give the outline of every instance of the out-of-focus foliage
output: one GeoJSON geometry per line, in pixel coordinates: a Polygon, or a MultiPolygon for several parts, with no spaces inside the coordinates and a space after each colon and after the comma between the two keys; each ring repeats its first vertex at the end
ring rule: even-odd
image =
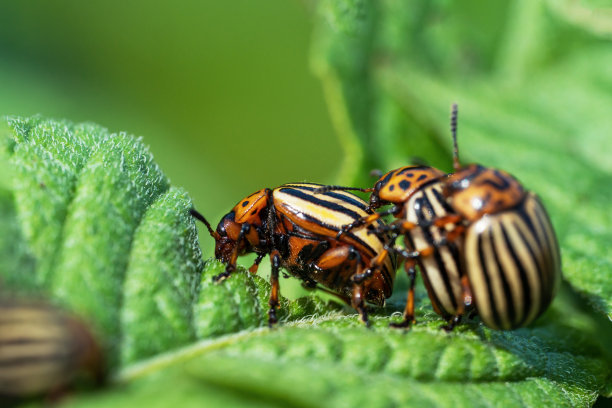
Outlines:
{"type": "MultiPolygon", "coordinates": [[[[173,183],[187,189],[201,213],[216,221],[241,198],[263,187],[295,181],[333,182],[341,152],[327,113],[320,84],[308,68],[309,45],[313,23],[307,6],[297,1],[269,0],[264,3],[241,0],[230,2],[211,0],[187,0],[180,3],[135,1],[125,2],[68,0],[60,2],[26,1],[0,1],[0,115],[43,115],[47,117],[68,118],[76,122],[90,121],[102,124],[114,132],[125,130],[137,135],[144,135],[159,164],[173,183]]],[[[207,246],[203,251],[211,256],[207,246]]]]}

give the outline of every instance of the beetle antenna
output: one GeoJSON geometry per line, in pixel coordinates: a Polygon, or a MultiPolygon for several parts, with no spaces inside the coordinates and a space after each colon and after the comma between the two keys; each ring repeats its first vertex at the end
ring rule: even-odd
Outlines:
{"type": "Polygon", "coordinates": [[[197,211],[193,208],[190,209],[190,214],[201,222],[206,226],[208,230],[210,235],[216,240],[219,239],[219,234],[215,231],[212,228],[210,224],[202,214],[197,211]]]}
{"type": "Polygon", "coordinates": [[[366,188],[348,187],[336,185],[327,185],[318,188],[314,190],[315,195],[316,194],[320,194],[327,193],[327,192],[340,190],[345,191],[350,191],[371,192],[375,190],[372,188],[366,188]]]}
{"type": "Polygon", "coordinates": [[[450,124],[451,132],[453,140],[453,166],[455,171],[460,170],[461,166],[459,159],[458,153],[457,134],[457,127],[458,107],[457,103],[453,103],[451,109],[451,115],[450,124]]]}

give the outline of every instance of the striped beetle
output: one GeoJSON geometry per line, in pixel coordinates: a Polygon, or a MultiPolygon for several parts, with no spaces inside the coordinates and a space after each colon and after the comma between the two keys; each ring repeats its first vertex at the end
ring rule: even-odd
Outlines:
{"type": "MultiPolygon", "coordinates": [[[[357,196],[347,192],[329,192],[318,196],[313,193],[322,185],[306,183],[283,184],[275,189],[264,188],[243,199],[227,214],[222,218],[216,230],[212,229],[207,220],[195,210],[191,211],[192,215],[204,223],[216,242],[215,257],[227,265],[225,271],[213,278],[217,282],[229,277],[235,270],[238,256],[253,252],[257,254],[254,264],[248,270],[255,274],[259,264],[265,255],[269,255],[271,260],[269,326],[277,322],[276,310],[279,306],[278,299],[279,285],[278,280],[279,270],[282,266],[292,275],[302,280],[306,288],[318,288],[339,297],[358,311],[363,322],[368,323],[365,301],[381,306],[391,294],[395,275],[394,255],[389,256],[384,249],[387,233],[369,234],[367,230],[345,233],[339,238],[335,238],[342,226],[372,214],[366,210],[367,204],[357,196]],[[362,275],[365,267],[371,264],[377,265],[376,273],[362,275]]],[[[372,229],[384,226],[381,220],[373,221],[372,229]]]]}
{"type": "MultiPolygon", "coordinates": [[[[372,192],[369,202],[369,210],[392,204],[389,209],[364,217],[342,227],[341,234],[353,231],[374,222],[387,215],[392,215],[397,219],[389,225],[384,225],[375,229],[375,233],[392,233],[387,249],[387,253],[398,253],[404,260],[404,268],[409,280],[408,295],[402,322],[392,323],[393,327],[407,327],[414,323],[414,291],[417,263],[434,310],[449,322],[444,328],[451,330],[465,311],[465,302],[469,303],[469,290],[460,258],[461,240],[449,240],[448,234],[456,233],[452,225],[442,226],[439,220],[455,214],[443,197],[443,184],[447,174],[435,168],[419,165],[402,167],[383,174],[372,189],[359,189],[372,192]],[[391,244],[403,234],[405,248],[396,247],[391,244]]],[[[325,186],[318,191],[354,189],[338,186],[325,186]]],[[[365,274],[374,273],[374,267],[366,270],[365,274]]]]}
{"type": "Polygon", "coordinates": [[[454,173],[443,181],[443,196],[455,214],[435,220],[439,224],[456,225],[456,230],[446,238],[450,240],[461,239],[463,247],[461,256],[477,312],[485,324],[491,328],[506,330],[528,325],[548,308],[558,289],[561,279],[561,262],[559,246],[551,221],[541,201],[535,193],[525,190],[518,180],[504,171],[475,164],[461,166],[458,159],[456,133],[457,105],[453,104],[451,125],[454,147],[454,173]]]}
{"type": "Polygon", "coordinates": [[[0,405],[16,403],[20,399],[42,395],[51,396],[64,390],[74,383],[82,380],[99,385],[104,382],[106,373],[102,352],[90,331],[77,319],[56,308],[44,303],[12,299],[1,299],[0,304],[0,405]]]}
{"type": "MultiPolygon", "coordinates": [[[[392,240],[400,235],[404,236],[406,249],[392,248],[405,258],[405,267],[410,279],[410,286],[403,321],[392,325],[405,328],[414,322],[414,264],[418,263],[432,304],[436,312],[449,320],[444,329],[451,330],[468,308],[474,306],[484,323],[494,329],[511,329],[527,325],[544,312],[552,301],[561,280],[560,253],[553,227],[542,203],[533,192],[526,191],[514,177],[504,171],[475,164],[464,166],[459,163],[456,132],[457,106],[453,105],[451,123],[454,173],[449,175],[431,167],[415,166],[405,167],[386,173],[371,190],[369,209],[374,209],[386,204],[395,204],[390,209],[365,217],[343,227],[341,232],[348,232],[377,220],[383,215],[392,214],[398,219],[390,225],[376,228],[376,233],[394,232],[392,240]]],[[[338,189],[343,187],[332,186],[319,191],[338,189]]]]}

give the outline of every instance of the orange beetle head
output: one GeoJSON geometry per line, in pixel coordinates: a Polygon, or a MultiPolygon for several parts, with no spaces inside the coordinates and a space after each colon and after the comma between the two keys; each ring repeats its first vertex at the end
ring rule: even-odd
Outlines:
{"type": "MultiPolygon", "coordinates": [[[[238,238],[241,228],[241,224],[235,222],[235,214],[233,210],[222,218],[217,227],[215,239],[216,243],[215,248],[215,258],[225,263],[229,262],[238,242],[238,238]]],[[[243,239],[240,243],[241,248],[238,248],[238,253],[241,254],[246,250],[247,242],[243,239]]]]}

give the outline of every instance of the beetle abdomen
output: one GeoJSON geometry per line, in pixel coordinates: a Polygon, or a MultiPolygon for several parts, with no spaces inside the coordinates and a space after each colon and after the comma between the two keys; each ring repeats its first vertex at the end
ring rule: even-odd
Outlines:
{"type": "Polygon", "coordinates": [[[466,269],[479,315],[487,326],[497,329],[511,329],[528,324],[540,315],[549,305],[557,289],[560,279],[560,254],[554,231],[546,211],[535,194],[529,192],[523,201],[516,207],[500,213],[486,215],[469,227],[465,235],[464,252],[466,269]]]}
{"type": "MultiPolygon", "coordinates": [[[[283,185],[274,189],[273,194],[275,208],[294,223],[309,232],[332,239],[336,239],[336,235],[344,226],[369,215],[366,211],[367,203],[353,194],[343,191],[336,191],[317,194],[313,192],[322,185],[308,183],[293,183],[283,185]]],[[[368,234],[368,230],[364,228],[344,234],[339,239],[354,246],[361,254],[371,258],[379,254],[383,249],[384,242],[382,238],[375,234],[368,234]]],[[[391,287],[395,274],[392,258],[388,256],[381,271],[390,288],[391,287]]],[[[382,226],[382,221],[377,221],[373,224],[374,228],[382,226]]]]}

